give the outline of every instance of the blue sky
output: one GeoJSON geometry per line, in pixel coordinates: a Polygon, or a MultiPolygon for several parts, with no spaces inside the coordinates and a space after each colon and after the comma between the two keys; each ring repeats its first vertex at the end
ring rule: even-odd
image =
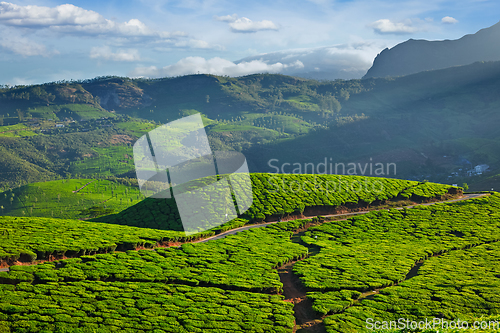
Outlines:
{"type": "Polygon", "coordinates": [[[435,40],[455,39],[499,22],[500,3],[494,0],[420,1],[349,0],[345,1],[307,0],[272,1],[176,0],[74,1],[70,3],[55,1],[0,1],[0,84],[14,85],[87,78],[106,75],[142,77],[156,77],[203,73],[237,76],[260,72],[274,72],[287,74],[327,72],[336,77],[353,78],[362,76],[370,66],[375,56],[386,47],[391,47],[410,38],[435,40]]]}

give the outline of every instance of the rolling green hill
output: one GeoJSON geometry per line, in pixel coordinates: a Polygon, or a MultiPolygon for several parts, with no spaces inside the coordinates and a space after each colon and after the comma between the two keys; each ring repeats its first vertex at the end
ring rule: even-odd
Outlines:
{"type": "MultiPolygon", "coordinates": [[[[498,318],[499,307],[496,296],[500,288],[498,281],[499,224],[497,212],[500,206],[500,195],[494,194],[466,201],[403,209],[383,210],[339,221],[326,222],[303,231],[311,220],[299,220],[276,223],[267,227],[249,230],[213,241],[159,249],[93,254],[115,249],[117,244],[125,246],[141,244],[152,246],[163,238],[172,240],[165,231],[84,222],[80,227],[70,220],[40,219],[40,225],[50,225],[58,241],[71,237],[78,241],[69,247],[66,242],[53,245],[54,254],[91,253],[82,257],[28,266],[13,266],[9,272],[0,272],[0,328],[6,332],[82,331],[97,330],[101,332],[124,331],[190,331],[230,330],[234,332],[292,332],[303,327],[295,320],[306,307],[291,306],[293,302],[277,269],[288,263],[295,263],[293,270],[305,286],[313,321],[309,323],[330,333],[370,331],[366,326],[366,318],[394,320],[405,318],[411,321],[438,318],[448,321],[457,320],[473,322],[498,318]],[[56,225],[49,222],[56,222],[66,227],[58,239],[56,225]]],[[[30,228],[15,228],[16,224],[30,227],[35,221],[26,218],[2,218],[0,222],[12,229],[19,245],[45,248],[48,253],[51,245],[43,242],[49,238],[49,233],[36,232],[37,222],[30,228]],[[37,242],[28,242],[29,235],[36,235],[37,242]]],[[[38,253],[24,252],[25,259],[38,253]]],[[[4,230],[0,237],[9,239],[4,230]]],[[[440,328],[439,332],[454,332],[440,328]]]]}
{"type": "MultiPolygon", "coordinates": [[[[291,216],[314,216],[328,214],[334,214],[346,209],[361,208],[365,209],[371,205],[376,206],[386,204],[391,201],[404,200],[422,201],[450,197],[461,194],[461,189],[445,185],[404,180],[354,176],[320,175],[258,174],[251,174],[253,198],[252,206],[235,223],[259,222],[267,219],[275,220],[279,217],[289,218],[291,216]]],[[[174,198],[167,199],[148,198],[116,214],[96,218],[94,221],[158,229],[184,231],[174,198]]],[[[212,181],[212,176],[192,182],[197,184],[196,188],[212,181]]]]}
{"type": "Polygon", "coordinates": [[[121,211],[143,200],[144,196],[140,192],[137,186],[130,185],[129,180],[75,179],[68,179],[34,183],[0,193],[0,207],[2,215],[24,217],[50,217],[72,219],[81,219],[93,217],[100,212],[108,214],[121,211]],[[88,210],[94,207],[99,207],[94,214],[88,210]]]}
{"type": "MultiPolygon", "coordinates": [[[[499,144],[500,132],[496,126],[500,101],[497,93],[500,77],[500,62],[484,62],[393,78],[357,80],[317,81],[272,74],[253,75],[237,78],[197,75],[152,80],[106,77],[78,82],[63,82],[0,89],[0,148],[7,153],[0,155],[0,182],[5,188],[44,179],[91,177],[98,175],[127,175],[134,178],[131,147],[137,138],[159,125],[199,111],[202,115],[213,150],[235,149],[245,154],[252,172],[271,172],[270,160],[279,160],[274,164],[295,163],[323,163],[325,159],[334,164],[396,163],[398,171],[370,175],[463,184],[476,181],[468,172],[477,165],[487,164],[493,172],[500,170],[499,144]]],[[[489,190],[491,186],[484,184],[480,189],[489,190]]]]}

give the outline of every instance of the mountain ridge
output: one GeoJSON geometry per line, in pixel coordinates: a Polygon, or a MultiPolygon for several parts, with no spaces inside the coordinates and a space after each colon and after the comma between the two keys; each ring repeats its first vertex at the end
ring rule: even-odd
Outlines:
{"type": "Polygon", "coordinates": [[[408,75],[424,71],[441,69],[449,67],[465,65],[471,64],[478,61],[500,61],[500,21],[494,25],[480,30],[474,34],[468,34],[456,40],[446,40],[434,41],[409,39],[409,40],[399,44],[390,49],[386,48],[379,54],[375,58],[372,66],[362,78],[386,77],[408,75]]]}

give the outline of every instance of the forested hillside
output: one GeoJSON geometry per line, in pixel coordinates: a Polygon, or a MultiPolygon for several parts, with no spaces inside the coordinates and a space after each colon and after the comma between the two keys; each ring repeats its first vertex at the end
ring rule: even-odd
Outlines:
{"type": "Polygon", "coordinates": [[[251,172],[291,172],[296,169],[302,173],[319,172],[305,167],[306,162],[316,165],[327,162],[329,173],[362,173],[363,165],[380,163],[384,165],[395,164],[397,168],[380,170],[376,175],[373,169],[370,175],[463,184],[480,183],[479,189],[490,189],[498,183],[487,178],[499,170],[499,132],[495,126],[500,102],[497,92],[500,78],[500,62],[486,62],[388,79],[318,81],[266,74],[235,78],[198,75],[152,80],[109,77],[77,82],[59,82],[36,86],[3,87],[0,92],[0,151],[1,183],[5,188],[39,180],[86,177],[134,177],[131,147],[137,138],[159,125],[197,112],[201,113],[213,150],[234,149],[245,153],[251,172]],[[479,165],[488,165],[490,174],[478,174],[474,168],[479,165]],[[346,167],[336,170],[334,164],[350,164],[362,166],[353,171],[346,167]],[[299,163],[295,167],[283,168],[284,163],[299,163]]]}

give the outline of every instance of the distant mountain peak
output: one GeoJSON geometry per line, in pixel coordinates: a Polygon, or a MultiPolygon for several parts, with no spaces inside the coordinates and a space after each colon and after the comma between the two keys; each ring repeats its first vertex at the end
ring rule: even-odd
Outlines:
{"type": "Polygon", "coordinates": [[[363,78],[381,77],[400,76],[417,73],[423,71],[441,69],[454,66],[471,64],[478,61],[496,61],[500,60],[500,21],[494,25],[480,30],[474,34],[468,34],[456,40],[429,41],[420,39],[419,40],[411,39],[397,45],[390,49],[386,48],[376,57],[372,66],[368,71],[363,78]]]}

